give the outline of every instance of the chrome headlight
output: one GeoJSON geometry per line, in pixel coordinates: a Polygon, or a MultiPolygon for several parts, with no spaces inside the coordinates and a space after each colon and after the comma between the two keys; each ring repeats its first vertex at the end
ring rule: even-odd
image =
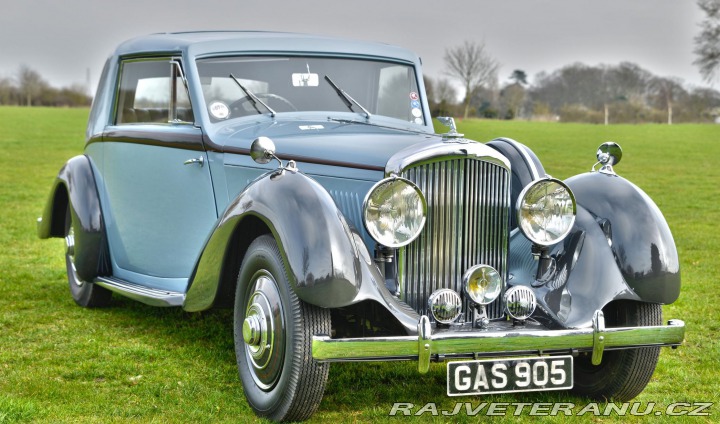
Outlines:
{"type": "Polygon", "coordinates": [[[494,301],[499,295],[502,289],[503,283],[502,277],[493,267],[486,265],[477,265],[467,270],[463,277],[463,286],[465,292],[473,302],[479,305],[485,305],[494,301]]]}
{"type": "Polygon", "coordinates": [[[575,198],[569,187],[559,180],[551,178],[546,178],[529,183],[518,196],[517,211],[518,226],[525,236],[534,243],[543,246],[549,246],[555,244],[565,238],[570,231],[574,223],[576,214],[576,205],[575,198]]]}
{"type": "Polygon", "coordinates": [[[365,199],[363,207],[363,219],[365,227],[372,238],[380,244],[384,246],[393,248],[402,247],[413,241],[420,233],[425,223],[427,206],[425,198],[419,188],[409,180],[397,177],[390,177],[379,182],[372,187],[365,199]]]}

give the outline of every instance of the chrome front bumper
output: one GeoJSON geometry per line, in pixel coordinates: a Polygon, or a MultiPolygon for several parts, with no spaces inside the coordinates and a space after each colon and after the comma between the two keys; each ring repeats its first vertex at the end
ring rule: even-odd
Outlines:
{"type": "Polygon", "coordinates": [[[314,359],[321,362],[392,360],[418,360],[419,373],[428,372],[431,359],[440,360],[453,357],[506,356],[534,354],[554,354],[573,352],[592,352],[592,363],[600,364],[604,349],[631,348],[653,346],[678,346],[684,341],[685,325],[682,320],[669,320],[668,325],[636,327],[605,328],[604,317],[601,311],[595,311],[592,328],[559,330],[552,330],[517,327],[510,330],[484,329],[475,329],[471,331],[446,331],[433,334],[429,319],[425,316],[421,317],[418,324],[418,336],[379,337],[367,338],[335,339],[325,336],[313,336],[312,353],[314,359]]]}

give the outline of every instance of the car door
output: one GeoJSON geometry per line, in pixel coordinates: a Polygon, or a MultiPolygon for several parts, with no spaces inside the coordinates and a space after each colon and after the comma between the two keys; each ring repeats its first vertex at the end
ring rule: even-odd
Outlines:
{"type": "Polygon", "coordinates": [[[180,60],[171,57],[157,58],[126,59],[120,62],[119,80],[112,124],[107,127],[103,137],[100,169],[103,207],[106,222],[114,276],[135,283],[155,288],[184,292],[191,272],[205,241],[217,218],[217,214],[206,152],[203,147],[201,129],[195,124],[180,60]]]}

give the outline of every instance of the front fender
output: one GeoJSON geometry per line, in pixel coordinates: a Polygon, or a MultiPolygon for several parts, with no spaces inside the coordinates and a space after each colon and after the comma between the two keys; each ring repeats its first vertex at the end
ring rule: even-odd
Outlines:
{"type": "MultiPolygon", "coordinates": [[[[275,172],[264,176],[254,182],[229,205],[215,227],[196,266],[184,304],[184,310],[195,311],[210,308],[218,295],[223,275],[223,267],[231,259],[226,256],[234,251],[230,245],[245,220],[259,219],[270,229],[280,248],[292,288],[299,298],[308,303],[327,308],[343,307],[368,299],[373,299],[384,305],[408,328],[416,331],[418,316],[404,312],[384,287],[384,279],[376,268],[360,234],[350,226],[330,195],[319,183],[299,172],[285,171],[281,174],[275,172]]],[[[244,235],[239,233],[239,237],[251,237],[257,234],[244,235]]]]}
{"type": "Polygon", "coordinates": [[[539,319],[550,327],[580,328],[591,324],[593,312],[602,308],[612,301],[622,299],[665,304],[674,302],[679,295],[680,283],[679,262],[674,242],[666,222],[657,207],[647,195],[636,186],[621,177],[599,173],[589,173],[570,178],[566,182],[574,192],[578,205],[576,221],[573,229],[564,241],[552,247],[550,251],[550,264],[546,272],[538,274],[538,263],[531,255],[531,243],[518,230],[512,234],[510,242],[510,285],[525,285],[533,287],[538,299],[539,319]]]}
{"type": "Polygon", "coordinates": [[[578,203],[583,205],[601,227],[610,246],[616,263],[629,287],[644,301],[665,304],[673,303],[679,296],[681,282],[680,275],[680,264],[674,240],[666,220],[657,206],[644,191],[627,180],[617,175],[595,172],[578,175],[565,181],[575,194],[578,203]]]}
{"type": "Polygon", "coordinates": [[[94,175],[91,162],[87,156],[79,155],[66,162],[59,172],[54,182],[42,216],[38,223],[38,236],[42,239],[65,236],[65,221],[68,204],[70,205],[69,210],[76,225],[75,230],[75,265],[78,276],[84,280],[90,281],[99,275],[103,275],[109,272],[110,267],[107,252],[104,222],[94,175]]]}

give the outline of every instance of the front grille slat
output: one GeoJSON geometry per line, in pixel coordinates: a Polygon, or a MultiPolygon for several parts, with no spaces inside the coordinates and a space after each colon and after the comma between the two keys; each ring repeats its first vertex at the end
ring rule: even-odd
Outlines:
{"type": "MultiPolygon", "coordinates": [[[[431,293],[441,288],[450,288],[462,294],[462,275],[471,266],[479,264],[491,265],[505,277],[508,235],[509,187],[509,171],[505,167],[475,158],[452,158],[447,160],[437,159],[431,162],[412,165],[402,171],[401,176],[415,182],[424,194],[428,203],[428,213],[425,229],[413,243],[400,250],[400,271],[401,298],[419,313],[430,316],[428,302],[431,293]]],[[[488,307],[488,314],[491,319],[503,317],[503,309],[499,298],[488,307]]],[[[473,320],[473,313],[467,300],[463,300],[462,320],[466,322],[473,320]]]]}

